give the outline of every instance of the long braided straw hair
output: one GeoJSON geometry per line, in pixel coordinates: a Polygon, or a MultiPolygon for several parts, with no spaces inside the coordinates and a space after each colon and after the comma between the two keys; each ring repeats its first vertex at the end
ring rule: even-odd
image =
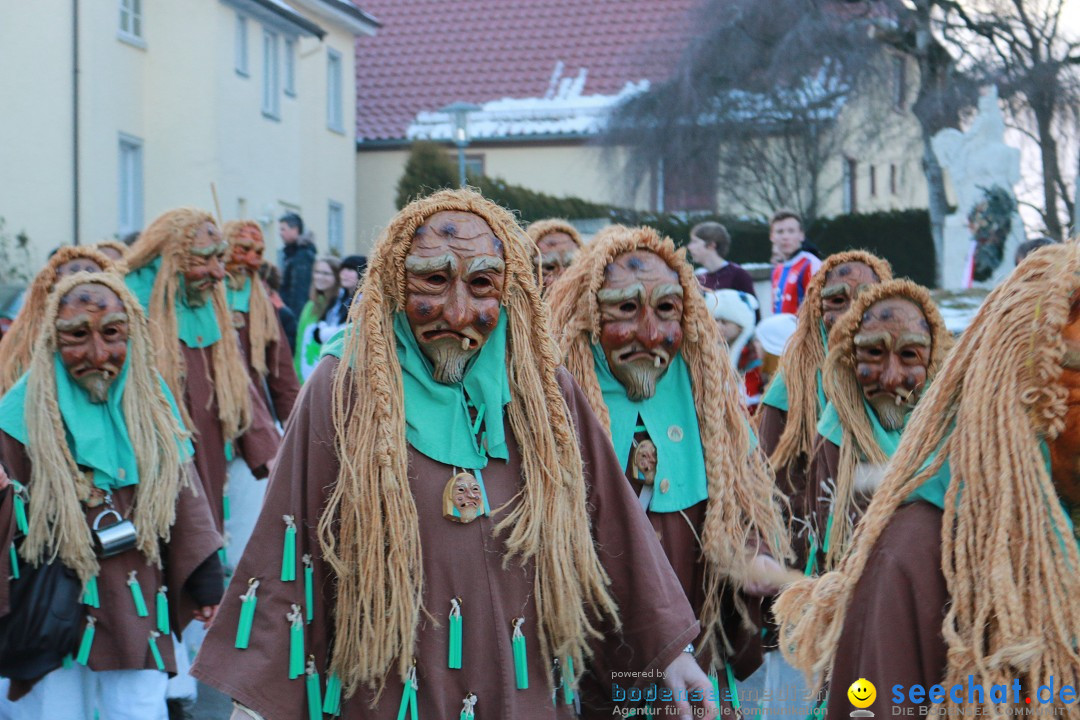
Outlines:
{"type": "MultiPolygon", "coordinates": [[[[276,343],[280,335],[277,314],[262,279],[256,274],[248,276],[251,287],[248,321],[251,357],[249,362],[260,377],[264,377],[269,373],[266,348],[273,343],[275,354],[280,349],[276,343]]],[[[223,237],[232,246],[244,231],[256,233],[259,240],[263,242],[263,233],[257,222],[250,220],[225,221],[223,228],[223,237]]]]}
{"type": "Polygon", "coordinates": [[[341,469],[319,526],[322,551],[338,579],[332,666],[350,695],[361,682],[381,694],[386,674],[394,665],[403,679],[411,664],[422,607],[423,575],[417,511],[410,487],[402,377],[396,349],[392,318],[405,307],[405,261],[417,229],[433,214],[443,211],[471,212],[484,219],[502,244],[506,271],[502,302],[508,321],[507,369],[512,399],[507,408],[510,428],[520,444],[522,488],[495,532],[508,532],[505,560],[534,561],[539,642],[547,658],[571,656],[575,668],[582,668],[589,653],[586,642],[599,636],[597,623],[604,618],[618,626],[617,611],[591,535],[580,451],[569,411],[556,380],[559,353],[547,329],[547,312],[532,274],[530,242],[508,212],[470,190],[445,190],[411,203],[396,215],[375,246],[359,300],[352,305],[349,319],[355,331],[348,335],[344,356],[355,361],[342,364],[334,382],[333,411],[341,469]]]}
{"type": "Polygon", "coordinates": [[[920,308],[927,321],[927,330],[931,337],[927,382],[931,381],[939,370],[953,344],[953,340],[936,305],[925,288],[908,280],[896,279],[876,285],[861,293],[852,303],[849,311],[838,320],[829,335],[829,352],[822,369],[824,390],[839,415],[843,432],[833,505],[833,521],[830,533],[826,566],[831,569],[837,565],[850,544],[853,527],[850,511],[854,498],[856,466],[861,461],[883,466],[889,460],[875,440],[864,402],[864,396],[856,376],[855,348],[854,339],[860,329],[864,313],[876,303],[887,299],[902,298],[910,301],[920,308]]]}
{"type": "Polygon", "coordinates": [[[533,242],[538,245],[541,239],[547,235],[558,232],[567,234],[578,248],[583,247],[584,243],[578,230],[570,223],[564,219],[554,218],[550,218],[533,222],[526,229],[526,233],[533,242]]]}
{"type": "Polygon", "coordinates": [[[1080,622],[1080,555],[1042,453],[1041,442],[1054,440],[1064,428],[1068,393],[1061,380],[1066,349],[1062,333],[1080,289],[1080,249],[1075,242],[1043,248],[1029,256],[986,300],[914,412],[882,484],[856,531],[851,551],[834,572],[789,586],[776,603],[783,652],[792,663],[821,682],[834,658],[851,598],[880,536],[901,504],[948,460],[952,479],[944,499],[941,565],[950,597],[941,631],[948,647],[948,663],[941,684],[947,687],[973,675],[985,688],[1018,680],[1029,689],[1051,681],[1076,686],[1080,681],[1080,654],[1076,645],[1080,622]]]}
{"type": "Polygon", "coordinates": [[[36,339],[42,326],[48,296],[59,279],[58,272],[61,266],[74,260],[81,259],[92,261],[104,270],[114,269],[114,264],[98,250],[87,246],[64,246],[52,255],[44,268],[36,275],[27,292],[22,308],[0,341],[0,396],[10,389],[28,368],[36,339]]]}
{"type": "Polygon", "coordinates": [[[136,456],[139,475],[132,518],[137,530],[137,548],[149,561],[161,566],[160,542],[168,542],[178,494],[188,483],[179,448],[188,433],[173,414],[157,374],[146,319],[141,307],[118,274],[111,272],[101,273],[80,272],[61,280],[46,302],[42,324],[31,358],[26,394],[27,451],[33,466],[28,488],[31,495],[28,535],[19,551],[23,558],[33,565],[58,559],[76,572],[85,584],[100,570],[81,502],[90,497],[92,479],[79,469],[69,447],[58,401],[55,356],[58,351],[56,322],[62,298],[80,286],[94,284],[107,288],[118,296],[128,316],[129,334],[126,377],[122,406],[129,437],[136,456]]]}
{"type": "MultiPolygon", "coordinates": [[[[181,291],[180,280],[189,261],[189,249],[199,229],[207,223],[216,224],[210,213],[193,208],[178,208],[166,212],[153,221],[140,235],[126,258],[130,271],[136,271],[160,258],[161,264],[156,276],[147,313],[150,320],[150,330],[157,353],[157,366],[177,399],[185,424],[191,427],[191,420],[183,401],[186,370],[182,353],[178,352],[178,326],[175,305],[181,291]]],[[[248,388],[250,382],[231,321],[224,284],[218,283],[210,295],[222,337],[211,349],[214,391],[225,441],[235,439],[250,425],[252,414],[251,401],[248,388]]]]}
{"type": "Polygon", "coordinates": [[[819,413],[817,389],[817,374],[825,360],[825,348],[822,336],[822,321],[821,296],[828,274],[834,269],[846,263],[861,263],[869,266],[881,283],[892,279],[892,269],[888,262],[866,251],[854,250],[830,255],[809,282],[803,302],[799,310],[796,328],[779,361],[779,370],[787,387],[789,400],[786,424],[777,445],[770,454],[770,462],[775,472],[805,470],[800,464],[807,462],[813,452],[819,413]]]}
{"type": "Polygon", "coordinates": [[[773,477],[761,451],[751,452],[751,436],[739,390],[740,382],[728,359],[717,329],[683,250],[677,250],[671,240],[646,227],[630,228],[615,224],[598,233],[551,289],[549,296],[553,325],[568,370],[574,375],[599,420],[610,430],[610,418],[595,370],[592,346],[600,342],[600,310],[597,295],[605,280],[605,268],[619,256],[636,250],[652,252],[678,273],[683,293],[683,341],[680,351],[689,369],[704,453],[709,497],[701,542],[706,565],[706,599],[701,618],[702,627],[715,631],[704,633],[704,643],[716,658],[722,657],[715,644],[717,638],[723,638],[722,587],[729,582],[737,589],[747,581],[749,564],[747,545],[760,541],[779,560],[790,555],[785,524],[781,516],[773,477]]]}

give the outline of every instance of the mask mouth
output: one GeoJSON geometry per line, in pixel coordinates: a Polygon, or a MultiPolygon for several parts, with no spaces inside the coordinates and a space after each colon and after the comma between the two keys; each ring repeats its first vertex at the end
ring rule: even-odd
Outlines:
{"type": "Polygon", "coordinates": [[[632,346],[616,353],[615,354],[615,360],[620,364],[645,364],[653,366],[656,369],[661,369],[667,367],[670,362],[670,356],[662,349],[649,350],[636,346],[632,346]]]}
{"type": "Polygon", "coordinates": [[[475,349],[480,346],[480,339],[465,333],[456,331],[448,328],[438,328],[430,330],[424,331],[419,334],[425,343],[430,343],[445,342],[459,345],[463,352],[475,349]]]}

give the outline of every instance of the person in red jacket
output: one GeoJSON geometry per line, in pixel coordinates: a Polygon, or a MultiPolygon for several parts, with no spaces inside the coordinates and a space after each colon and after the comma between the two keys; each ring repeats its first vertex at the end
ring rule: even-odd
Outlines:
{"type": "Polygon", "coordinates": [[[773,314],[789,313],[796,314],[805,296],[810,279],[821,266],[821,259],[805,248],[805,236],[800,216],[791,210],[778,210],[770,220],[770,241],[772,245],[772,260],[775,264],[771,275],[773,314]]]}

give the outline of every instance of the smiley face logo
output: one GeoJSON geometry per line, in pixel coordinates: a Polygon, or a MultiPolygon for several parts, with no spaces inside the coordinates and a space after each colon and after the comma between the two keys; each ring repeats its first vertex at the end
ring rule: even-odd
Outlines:
{"type": "Polygon", "coordinates": [[[864,678],[860,678],[849,687],[847,694],[849,700],[854,707],[864,709],[870,706],[876,700],[876,688],[872,683],[864,678]]]}

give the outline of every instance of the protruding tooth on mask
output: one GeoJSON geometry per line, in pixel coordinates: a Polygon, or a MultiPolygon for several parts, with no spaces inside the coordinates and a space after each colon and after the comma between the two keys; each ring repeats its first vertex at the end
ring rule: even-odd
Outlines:
{"type": "Polygon", "coordinates": [[[467,351],[470,346],[470,341],[468,337],[462,337],[461,347],[462,351],[467,351]]]}
{"type": "Polygon", "coordinates": [[[654,366],[657,370],[661,367],[663,362],[661,356],[657,355],[655,356],[654,357],[654,366]]]}

